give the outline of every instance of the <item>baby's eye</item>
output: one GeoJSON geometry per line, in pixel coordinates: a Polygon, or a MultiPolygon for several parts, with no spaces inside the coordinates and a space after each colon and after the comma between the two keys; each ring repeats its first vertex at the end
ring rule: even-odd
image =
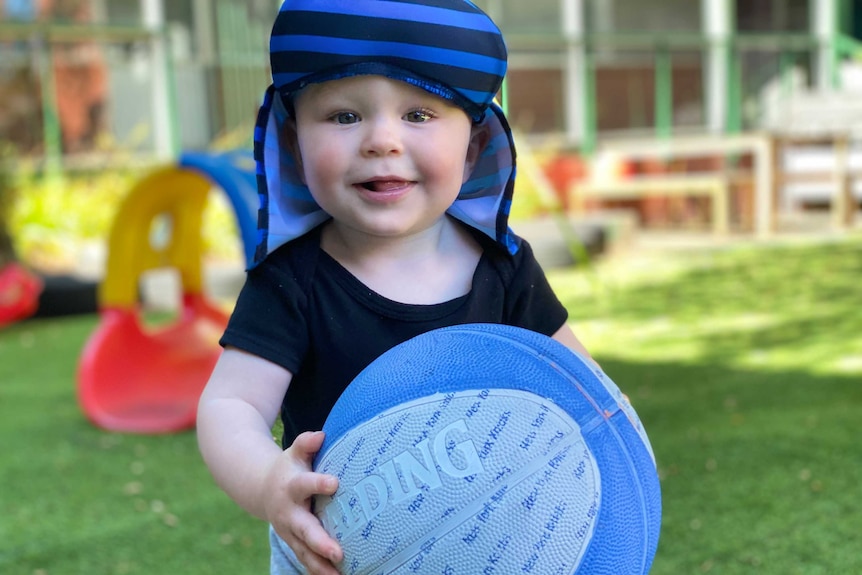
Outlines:
{"type": "Polygon", "coordinates": [[[409,122],[418,123],[426,122],[433,118],[433,114],[430,110],[424,109],[416,109],[418,110],[413,110],[404,115],[404,119],[409,122]]]}
{"type": "Polygon", "coordinates": [[[357,113],[350,112],[340,112],[331,116],[331,120],[337,124],[341,124],[345,125],[357,123],[360,119],[357,113]]]}

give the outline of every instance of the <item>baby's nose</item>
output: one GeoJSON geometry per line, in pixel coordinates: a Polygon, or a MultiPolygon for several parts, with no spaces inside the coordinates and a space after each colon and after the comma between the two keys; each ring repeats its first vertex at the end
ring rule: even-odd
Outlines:
{"type": "Polygon", "coordinates": [[[401,153],[403,146],[401,135],[397,122],[387,118],[380,118],[364,122],[366,130],[362,151],[364,155],[373,156],[381,156],[401,153]]]}

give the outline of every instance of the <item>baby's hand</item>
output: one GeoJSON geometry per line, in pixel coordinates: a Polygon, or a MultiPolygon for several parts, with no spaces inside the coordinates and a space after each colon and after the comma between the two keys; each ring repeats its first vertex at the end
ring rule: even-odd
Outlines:
{"type": "Polygon", "coordinates": [[[332,563],[338,563],[344,557],[338,543],[327,534],[317,517],[310,512],[311,498],[316,494],[333,495],[337,489],[338,481],[334,476],[311,472],[313,456],[321,447],[324,437],[323,432],[307,432],[299,435],[293,443],[273,465],[268,474],[266,486],[266,503],[267,517],[278,535],[287,543],[312,575],[339,575],[332,563]]]}

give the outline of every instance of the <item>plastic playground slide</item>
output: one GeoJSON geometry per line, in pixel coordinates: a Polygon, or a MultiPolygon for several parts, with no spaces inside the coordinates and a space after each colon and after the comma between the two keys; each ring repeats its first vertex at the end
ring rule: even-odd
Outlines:
{"type": "Polygon", "coordinates": [[[100,322],[82,352],[78,372],[78,398],[84,413],[95,425],[111,431],[138,433],[165,433],[181,431],[194,426],[198,398],[221,351],[218,340],[227,322],[227,311],[208,299],[203,289],[201,223],[207,197],[211,189],[219,188],[226,193],[235,211],[247,259],[256,245],[257,195],[253,162],[249,153],[233,152],[221,154],[185,154],[176,165],[156,170],[137,183],[130,191],[116,215],[109,238],[105,277],[99,292],[100,322]],[[169,322],[158,325],[148,324],[139,297],[140,278],[148,270],[171,268],[178,272],[182,287],[181,308],[169,322]],[[157,221],[161,223],[162,237],[155,240],[152,236],[157,221]]]}

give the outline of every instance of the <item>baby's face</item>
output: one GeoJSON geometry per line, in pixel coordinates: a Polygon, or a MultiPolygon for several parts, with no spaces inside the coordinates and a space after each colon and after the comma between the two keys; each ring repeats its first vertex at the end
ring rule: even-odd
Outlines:
{"type": "Polygon", "coordinates": [[[338,223],[367,234],[389,237],[406,236],[429,228],[439,221],[456,198],[484,143],[483,132],[473,128],[471,121],[462,109],[419,88],[380,76],[368,75],[335,80],[309,86],[298,95],[295,101],[297,155],[301,174],[318,204],[338,223]]]}

